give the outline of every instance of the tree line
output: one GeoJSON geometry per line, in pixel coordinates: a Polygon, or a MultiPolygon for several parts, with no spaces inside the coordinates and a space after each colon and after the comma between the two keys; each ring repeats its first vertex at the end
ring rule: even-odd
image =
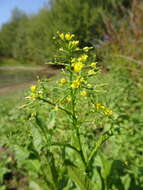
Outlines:
{"type": "Polygon", "coordinates": [[[42,9],[36,14],[32,15],[28,15],[18,9],[14,9],[12,13],[11,20],[2,26],[0,30],[0,57],[10,57],[21,60],[26,60],[33,61],[39,63],[43,63],[50,57],[54,56],[55,45],[53,41],[53,37],[57,31],[64,32],[69,32],[73,33],[78,37],[81,42],[81,46],[89,45],[93,43],[95,39],[103,39],[106,31],[104,23],[104,18],[109,16],[114,17],[115,21],[121,17],[123,17],[122,13],[121,8],[130,8],[131,0],[68,0],[50,0],[49,5],[42,9]]]}

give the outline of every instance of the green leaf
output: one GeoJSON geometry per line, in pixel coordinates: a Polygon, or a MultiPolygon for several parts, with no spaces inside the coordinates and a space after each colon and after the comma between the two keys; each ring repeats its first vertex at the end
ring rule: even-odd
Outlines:
{"type": "Polygon", "coordinates": [[[26,161],[25,164],[26,168],[31,171],[34,172],[38,173],[40,171],[40,167],[41,165],[39,161],[40,160],[34,160],[30,159],[26,161]]]}
{"type": "Polygon", "coordinates": [[[18,166],[20,167],[22,167],[20,166],[24,164],[26,159],[28,159],[29,155],[30,152],[25,148],[21,147],[17,145],[14,146],[15,157],[18,162],[18,166]]]}
{"type": "Polygon", "coordinates": [[[52,128],[56,125],[55,124],[56,115],[54,111],[53,111],[49,113],[49,119],[47,125],[48,125],[48,129],[54,129],[52,128]]]}
{"type": "Polygon", "coordinates": [[[42,147],[42,138],[40,133],[38,129],[37,128],[32,126],[31,128],[32,132],[33,140],[33,144],[36,151],[40,152],[40,151],[42,147]]]}
{"type": "Polygon", "coordinates": [[[56,190],[58,185],[58,178],[57,171],[55,165],[55,161],[53,156],[52,153],[48,152],[46,156],[48,159],[44,160],[45,159],[43,156],[43,162],[44,164],[42,170],[45,171],[46,175],[47,173],[47,179],[48,187],[52,189],[52,190],[56,190]]]}
{"type": "Polygon", "coordinates": [[[68,172],[69,176],[71,179],[76,185],[80,190],[90,190],[91,188],[91,184],[90,186],[89,180],[86,175],[85,171],[82,170],[71,165],[69,166],[68,167],[68,172]]]}
{"type": "Polygon", "coordinates": [[[100,175],[97,169],[98,168],[95,168],[93,173],[92,182],[93,186],[92,190],[102,190],[102,180],[100,175]]]}
{"type": "Polygon", "coordinates": [[[102,154],[101,156],[100,154],[100,158],[102,163],[102,171],[101,169],[102,176],[104,179],[108,179],[107,178],[110,174],[111,169],[113,161],[114,160],[111,160],[107,159],[105,155],[102,154]]]}
{"type": "Polygon", "coordinates": [[[30,181],[30,182],[29,186],[30,190],[43,190],[43,189],[39,184],[34,181],[30,181]]]}
{"type": "Polygon", "coordinates": [[[122,183],[124,186],[124,190],[129,190],[131,182],[131,178],[128,174],[126,175],[122,177],[121,176],[122,183]]]}

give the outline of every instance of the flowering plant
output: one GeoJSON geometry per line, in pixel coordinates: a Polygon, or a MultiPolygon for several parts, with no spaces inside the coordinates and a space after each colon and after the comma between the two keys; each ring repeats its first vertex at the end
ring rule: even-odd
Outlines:
{"type": "Polygon", "coordinates": [[[100,74],[100,70],[97,65],[96,56],[90,56],[90,51],[93,47],[88,47],[80,48],[78,40],[74,40],[75,35],[68,33],[66,34],[62,33],[58,33],[57,37],[54,38],[58,43],[60,47],[59,49],[60,55],[54,62],[48,63],[51,64],[63,65],[64,67],[61,74],[62,76],[51,88],[47,87],[48,79],[39,80],[37,85],[32,86],[29,98],[30,104],[33,109],[32,113],[33,123],[37,126],[38,132],[41,136],[41,142],[38,149],[38,153],[39,157],[44,157],[49,164],[49,159],[52,159],[53,166],[48,166],[51,173],[51,178],[47,179],[48,183],[56,189],[61,189],[58,187],[71,187],[73,184],[82,190],[93,189],[96,187],[96,180],[91,180],[94,175],[93,168],[94,161],[98,151],[108,138],[113,135],[114,130],[112,126],[102,131],[102,133],[98,132],[98,127],[96,122],[100,115],[103,117],[108,117],[108,119],[112,119],[112,110],[98,101],[98,97],[103,90],[102,84],[98,84],[95,80],[96,75],[100,74]],[[61,172],[55,179],[52,170],[54,164],[55,171],[61,172]],[[63,178],[68,175],[65,184],[62,184],[63,178]],[[41,107],[44,107],[44,111],[41,111],[41,107]],[[38,108],[36,111],[36,105],[38,108]],[[44,148],[44,154],[43,151],[43,146],[44,148]],[[79,179],[77,179],[79,174],[79,179]]]}

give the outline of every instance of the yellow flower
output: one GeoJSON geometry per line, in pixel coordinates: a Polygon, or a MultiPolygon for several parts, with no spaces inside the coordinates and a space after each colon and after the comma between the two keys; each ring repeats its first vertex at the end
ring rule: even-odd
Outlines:
{"type": "Polygon", "coordinates": [[[62,78],[60,81],[60,82],[63,86],[67,81],[67,79],[66,78],[62,78]]]}
{"type": "Polygon", "coordinates": [[[98,63],[95,62],[91,63],[91,67],[96,68],[97,64],[98,63]]]}
{"type": "Polygon", "coordinates": [[[104,112],[105,115],[109,115],[108,116],[113,114],[113,111],[111,109],[107,108],[106,108],[104,112]]]}
{"type": "Polygon", "coordinates": [[[36,85],[32,85],[31,87],[31,91],[34,92],[35,92],[37,88],[36,85]]]}
{"type": "Polygon", "coordinates": [[[69,41],[70,40],[74,37],[74,34],[67,33],[66,35],[65,33],[65,39],[69,41]]]}
{"type": "Polygon", "coordinates": [[[88,73],[88,75],[93,75],[97,73],[93,70],[89,70],[88,73]]]}
{"type": "Polygon", "coordinates": [[[101,104],[100,109],[105,110],[106,108],[103,104],[102,106],[101,104]]]}
{"type": "Polygon", "coordinates": [[[71,85],[72,88],[78,88],[80,86],[80,82],[78,81],[73,81],[73,83],[71,85]]]}
{"type": "Polygon", "coordinates": [[[79,73],[82,69],[84,66],[85,65],[80,62],[78,62],[74,64],[73,63],[74,71],[75,72],[79,73]]]}
{"type": "Polygon", "coordinates": [[[80,86],[83,81],[84,83],[84,81],[83,77],[78,77],[76,80],[75,79],[71,85],[71,88],[79,88],[79,86],[80,86]]]}
{"type": "Polygon", "coordinates": [[[106,107],[103,105],[99,103],[97,104],[96,105],[96,109],[98,110],[102,110],[104,114],[109,116],[110,114],[111,116],[113,112],[110,108],[106,107]]]}
{"type": "Polygon", "coordinates": [[[65,37],[63,33],[62,33],[58,35],[60,36],[59,37],[63,40],[65,39],[65,37]]]}
{"type": "Polygon", "coordinates": [[[80,81],[80,83],[81,83],[85,82],[84,78],[80,76],[76,79],[80,81]]]}
{"type": "Polygon", "coordinates": [[[88,52],[90,50],[94,48],[92,47],[84,47],[83,50],[84,52],[88,52]]]}
{"type": "Polygon", "coordinates": [[[81,64],[87,60],[88,56],[89,55],[84,54],[84,55],[79,56],[81,57],[76,58],[72,58],[71,62],[73,67],[76,63],[81,64]]]}
{"type": "Polygon", "coordinates": [[[76,46],[77,45],[79,44],[79,41],[72,41],[72,45],[76,46]]]}
{"type": "Polygon", "coordinates": [[[75,48],[79,43],[79,41],[70,41],[69,44],[69,48],[75,48]]]}
{"type": "Polygon", "coordinates": [[[96,109],[99,110],[105,110],[107,108],[105,106],[99,103],[97,104],[96,105],[96,109]]]}
{"type": "Polygon", "coordinates": [[[69,96],[66,98],[67,102],[71,102],[72,98],[69,96]]]}
{"type": "Polygon", "coordinates": [[[85,55],[82,55],[77,59],[81,62],[85,62],[87,60],[88,56],[89,55],[83,54],[85,55]]]}
{"type": "Polygon", "coordinates": [[[91,84],[87,84],[87,88],[92,88],[93,86],[91,84]]]}
{"type": "Polygon", "coordinates": [[[83,96],[87,96],[87,92],[84,90],[80,92],[80,95],[83,96]]]}

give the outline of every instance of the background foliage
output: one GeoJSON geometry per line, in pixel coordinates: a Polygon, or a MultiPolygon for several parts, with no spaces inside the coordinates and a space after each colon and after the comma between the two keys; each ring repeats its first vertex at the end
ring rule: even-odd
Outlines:
{"type": "Polygon", "coordinates": [[[104,21],[104,17],[110,16],[113,20],[124,18],[123,12],[120,12],[122,8],[123,10],[127,8],[130,10],[131,1],[127,0],[110,0],[106,1],[102,0],[78,0],[80,1],[72,0],[52,0],[49,7],[41,9],[37,15],[28,16],[21,11],[17,9],[13,10],[12,18],[9,22],[3,25],[0,31],[0,56],[10,56],[19,59],[22,57],[22,59],[34,60],[35,62],[40,63],[44,62],[48,57],[52,55],[53,50],[55,50],[55,46],[53,44],[52,38],[57,31],[71,32],[78,36],[82,46],[86,44],[93,45],[97,38],[103,40],[106,29],[104,21]]]}

